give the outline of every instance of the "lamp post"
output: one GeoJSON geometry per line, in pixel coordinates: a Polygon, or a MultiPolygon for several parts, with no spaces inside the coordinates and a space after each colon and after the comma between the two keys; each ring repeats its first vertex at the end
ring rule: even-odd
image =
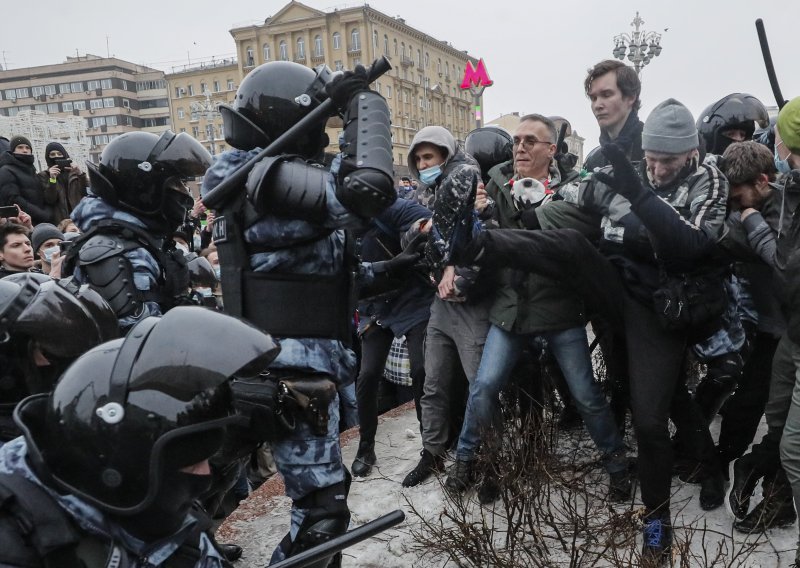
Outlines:
{"type": "Polygon", "coordinates": [[[201,113],[207,121],[206,128],[206,135],[211,144],[211,154],[215,156],[215,128],[213,121],[218,112],[217,107],[219,103],[212,100],[210,91],[207,89],[202,93],[206,100],[194,101],[190,104],[192,119],[198,119],[201,113]]]}
{"type": "Polygon", "coordinates": [[[635,29],[630,33],[621,33],[614,37],[615,46],[612,52],[613,56],[620,60],[624,60],[626,56],[634,66],[636,72],[639,76],[643,68],[655,57],[659,56],[662,50],[661,42],[661,34],[640,29],[644,21],[637,11],[634,19],[630,25],[635,29]]]}

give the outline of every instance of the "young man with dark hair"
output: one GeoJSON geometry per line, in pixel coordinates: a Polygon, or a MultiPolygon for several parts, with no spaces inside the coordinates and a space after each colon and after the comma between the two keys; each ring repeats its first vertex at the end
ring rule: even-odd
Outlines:
{"type": "MultiPolygon", "coordinates": [[[[633,162],[642,161],[641,136],[643,124],[639,119],[641,83],[634,69],[614,60],[603,60],[589,70],[584,83],[585,94],[591,100],[591,108],[601,130],[600,139],[600,147],[612,141],[622,148],[627,158],[633,162]]],[[[608,161],[597,147],[590,152],[583,167],[588,171],[608,165],[608,161]]]]}
{"type": "Polygon", "coordinates": [[[0,226],[0,238],[2,241],[2,248],[0,248],[0,278],[16,273],[29,271],[33,267],[34,261],[33,251],[29,237],[29,231],[24,226],[13,223],[7,223],[4,225],[0,226]]]}

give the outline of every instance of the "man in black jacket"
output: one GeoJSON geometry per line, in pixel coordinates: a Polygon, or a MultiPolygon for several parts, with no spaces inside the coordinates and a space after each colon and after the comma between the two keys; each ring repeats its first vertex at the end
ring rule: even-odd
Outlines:
{"type": "Polygon", "coordinates": [[[45,195],[40,182],[36,175],[34,164],[34,158],[30,141],[22,136],[14,136],[9,143],[10,150],[0,155],[0,206],[8,206],[17,205],[31,216],[34,225],[44,222],[56,223],[61,220],[53,220],[53,208],[46,203],[45,195]]]}

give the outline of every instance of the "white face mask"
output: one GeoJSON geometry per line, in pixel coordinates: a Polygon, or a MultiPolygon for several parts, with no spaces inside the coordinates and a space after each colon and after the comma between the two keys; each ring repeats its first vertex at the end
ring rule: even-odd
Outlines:
{"type": "Polygon", "coordinates": [[[51,264],[53,256],[55,253],[59,252],[60,248],[58,245],[54,245],[54,246],[47,248],[42,251],[43,258],[46,263],[51,264]]]}
{"type": "Polygon", "coordinates": [[[176,243],[176,248],[182,251],[185,255],[190,253],[189,252],[188,246],[181,243],[176,243]]]}
{"type": "Polygon", "coordinates": [[[194,290],[203,297],[212,297],[213,295],[212,289],[207,287],[198,287],[194,290]]]}

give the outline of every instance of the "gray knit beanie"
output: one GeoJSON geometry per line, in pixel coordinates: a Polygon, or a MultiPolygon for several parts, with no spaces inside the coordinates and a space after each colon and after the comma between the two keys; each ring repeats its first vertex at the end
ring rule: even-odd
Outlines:
{"type": "Polygon", "coordinates": [[[47,223],[40,223],[34,227],[31,237],[31,244],[35,253],[40,248],[45,241],[56,238],[60,240],[64,240],[64,235],[53,224],[47,223]]]}
{"type": "Polygon", "coordinates": [[[681,103],[674,99],[670,98],[656,106],[645,121],[642,133],[642,150],[672,154],[681,154],[697,148],[699,144],[698,132],[695,125],[695,121],[690,111],[681,103]]]}

